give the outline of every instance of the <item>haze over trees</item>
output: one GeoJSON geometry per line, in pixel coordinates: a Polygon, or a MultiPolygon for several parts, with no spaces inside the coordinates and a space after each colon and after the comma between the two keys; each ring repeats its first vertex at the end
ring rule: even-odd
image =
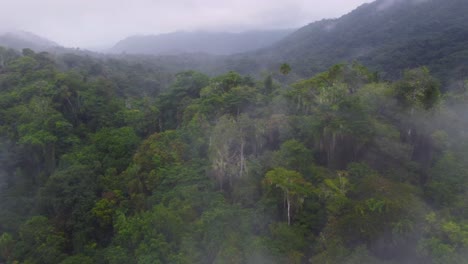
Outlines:
{"type": "MultiPolygon", "coordinates": [[[[118,42],[111,50],[117,58],[132,61],[144,60],[175,73],[181,71],[196,70],[212,76],[230,71],[234,71],[259,78],[265,72],[276,72],[282,63],[286,63],[294,69],[293,75],[280,79],[292,81],[309,77],[325,70],[337,63],[356,61],[376,72],[385,80],[395,80],[402,77],[405,69],[427,66],[434,76],[444,84],[451,86],[464,79],[464,75],[467,70],[466,58],[468,42],[464,36],[468,34],[468,20],[465,14],[468,10],[468,3],[464,0],[410,0],[406,1],[394,0],[380,0],[360,6],[348,14],[336,19],[326,19],[309,24],[297,30],[252,31],[236,34],[228,33],[178,32],[153,36],[133,36],[118,42]]],[[[4,36],[0,36],[0,45],[18,49],[29,48],[38,51],[50,50],[42,48],[44,42],[16,45],[17,38],[1,41],[4,36]]],[[[92,53],[74,49],[54,48],[53,53],[73,53],[102,58],[103,54],[92,53]]],[[[54,42],[45,40],[49,44],[54,42]]]]}
{"type": "MultiPolygon", "coordinates": [[[[427,67],[409,59],[402,67],[385,65],[371,69],[356,61],[319,66],[309,63],[311,75],[294,57],[283,57],[271,64],[271,71],[244,60],[242,72],[252,71],[252,75],[229,71],[218,74],[208,69],[220,61],[203,66],[209,74],[186,69],[203,61],[183,64],[182,58],[131,56],[94,56],[66,52],[50,53],[24,49],[20,52],[0,46],[0,263],[62,264],[175,263],[349,263],[465,264],[468,259],[468,77],[463,70],[464,53],[450,53],[451,60],[428,59],[427,67]],[[444,75],[448,70],[443,62],[458,66],[456,75],[444,75]],[[387,67],[402,72],[387,79],[389,72],[375,71],[387,67]]],[[[342,19],[356,16],[384,2],[379,1],[362,7],[342,19]]],[[[447,10],[465,8],[464,1],[448,0],[447,10]]],[[[427,0],[413,6],[425,9],[441,1],[427,0]]],[[[452,31],[454,43],[462,43],[465,36],[452,31]]],[[[406,6],[406,2],[396,1],[386,12],[406,6]]],[[[415,49],[435,53],[435,49],[425,46],[415,49]]],[[[237,63],[232,56],[222,63],[237,63]]]]}
{"type": "Polygon", "coordinates": [[[10,32],[0,34],[0,46],[14,48],[20,50],[27,48],[31,48],[29,49],[44,51],[59,46],[57,43],[28,32],[22,31],[16,31],[10,32]]]}
{"type": "Polygon", "coordinates": [[[462,36],[468,35],[468,19],[465,14],[468,10],[468,2],[464,0],[434,0],[420,1],[414,0],[402,1],[380,0],[361,6],[350,13],[336,19],[326,19],[312,23],[292,33],[282,40],[264,49],[246,54],[241,54],[231,58],[229,64],[234,64],[233,69],[246,74],[263,69],[269,71],[276,69],[281,62],[288,62],[299,77],[307,77],[325,70],[334,64],[354,60],[378,72],[384,79],[396,79],[401,77],[404,69],[426,66],[443,82],[462,79],[467,70],[467,38],[462,36]]]}
{"type": "Polygon", "coordinates": [[[207,32],[179,32],[150,36],[132,36],[120,41],[111,48],[109,52],[116,53],[139,54],[164,55],[172,55],[188,53],[205,53],[215,55],[227,55],[260,49],[269,46],[285,37],[295,30],[272,30],[270,31],[255,31],[236,33],[227,33],[221,32],[217,33],[207,32]]]}

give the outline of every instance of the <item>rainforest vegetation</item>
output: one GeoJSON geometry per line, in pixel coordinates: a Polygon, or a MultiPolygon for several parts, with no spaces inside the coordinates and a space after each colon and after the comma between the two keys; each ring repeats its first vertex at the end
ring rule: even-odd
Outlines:
{"type": "Polygon", "coordinates": [[[152,65],[113,59],[98,59],[70,54],[56,55],[26,49],[20,54],[12,50],[0,48],[0,263],[58,263],[69,264],[110,263],[468,263],[468,82],[458,82],[450,90],[444,89],[425,66],[406,70],[401,79],[389,82],[379,79],[379,75],[356,63],[334,65],[326,71],[291,84],[277,81],[295,70],[286,64],[258,79],[232,72],[212,77],[193,71],[170,74],[152,65]]]}

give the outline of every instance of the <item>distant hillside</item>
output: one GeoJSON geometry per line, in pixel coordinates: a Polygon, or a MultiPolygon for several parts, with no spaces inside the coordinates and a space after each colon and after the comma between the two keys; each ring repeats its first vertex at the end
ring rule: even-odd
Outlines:
{"type": "Polygon", "coordinates": [[[369,4],[365,4],[348,14],[338,19],[323,20],[308,25],[291,34],[277,44],[259,51],[233,56],[226,62],[225,67],[245,73],[260,69],[273,71],[278,69],[280,63],[286,62],[291,65],[294,73],[300,76],[310,76],[336,63],[356,60],[380,72],[384,78],[395,78],[400,75],[402,69],[427,65],[438,77],[446,80],[450,78],[465,78],[468,70],[468,0],[378,0],[369,4]]]}
{"type": "Polygon", "coordinates": [[[205,53],[217,55],[225,55],[251,51],[266,47],[282,39],[294,31],[292,30],[274,30],[272,31],[254,31],[239,33],[221,33],[199,32],[177,32],[159,35],[141,36],[133,36],[125,39],[117,43],[110,51],[114,53],[141,54],[164,55],[171,55],[187,53],[205,53]]]}
{"type": "Polygon", "coordinates": [[[17,31],[13,32],[8,32],[0,35],[0,46],[2,46],[20,50],[25,48],[29,48],[35,50],[41,51],[44,50],[48,50],[59,46],[57,43],[31,33],[23,31],[17,31]]]}

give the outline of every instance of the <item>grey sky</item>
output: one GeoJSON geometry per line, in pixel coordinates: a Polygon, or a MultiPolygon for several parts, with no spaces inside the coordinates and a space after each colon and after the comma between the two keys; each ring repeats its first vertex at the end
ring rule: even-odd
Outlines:
{"type": "Polygon", "coordinates": [[[323,18],[331,18],[338,17],[371,0],[249,0],[104,0],[0,0],[0,4],[2,11],[0,17],[0,32],[10,30],[23,30],[35,33],[69,47],[88,47],[113,44],[117,41],[130,35],[141,34],[156,34],[180,30],[235,31],[298,27],[323,18]]]}

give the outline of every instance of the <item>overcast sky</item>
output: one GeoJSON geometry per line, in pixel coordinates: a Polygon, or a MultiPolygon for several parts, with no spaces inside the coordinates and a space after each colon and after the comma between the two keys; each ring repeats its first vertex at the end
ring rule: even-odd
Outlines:
{"type": "Polygon", "coordinates": [[[332,18],[340,16],[371,0],[228,0],[54,0],[0,0],[0,4],[2,11],[0,17],[0,32],[11,30],[22,30],[32,32],[50,39],[68,47],[93,47],[111,45],[121,39],[130,35],[141,34],[155,34],[183,30],[192,31],[196,30],[217,31],[240,31],[258,29],[291,28],[298,27],[323,18],[332,18]]]}

